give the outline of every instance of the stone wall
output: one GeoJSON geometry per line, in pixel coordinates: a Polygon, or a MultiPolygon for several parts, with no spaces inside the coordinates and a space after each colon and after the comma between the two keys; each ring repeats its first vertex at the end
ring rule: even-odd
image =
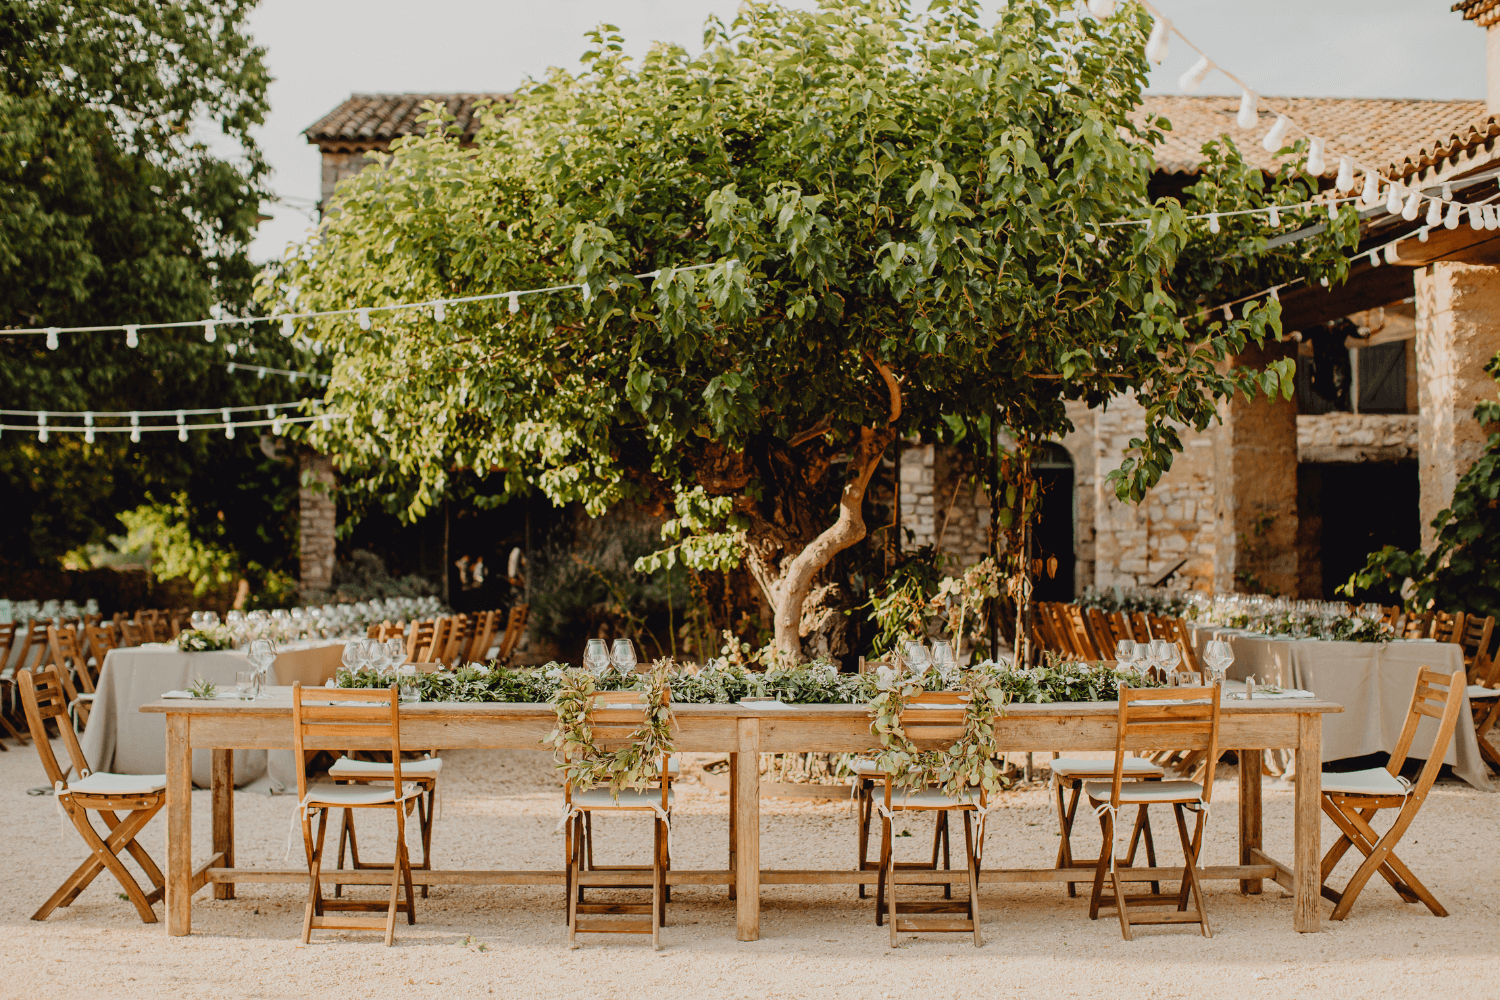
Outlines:
{"type": "Polygon", "coordinates": [[[1357,414],[1340,412],[1317,415],[1298,415],[1297,420],[1297,450],[1299,463],[1347,463],[1396,461],[1417,459],[1419,451],[1419,416],[1413,415],[1357,414]]]}
{"type": "Polygon", "coordinates": [[[299,491],[300,592],[304,595],[330,590],[335,560],[336,526],[336,503],[331,491],[335,481],[331,460],[325,455],[308,453],[301,457],[302,485],[299,491]]]}
{"type": "Polygon", "coordinates": [[[321,208],[326,212],[338,183],[343,180],[356,174],[368,163],[365,152],[335,152],[323,151],[322,155],[321,190],[321,208]]]}
{"type": "Polygon", "coordinates": [[[985,557],[989,550],[989,505],[983,484],[977,480],[972,470],[954,450],[930,444],[915,444],[907,442],[901,449],[901,522],[903,530],[911,533],[909,543],[904,533],[902,545],[916,547],[935,544],[939,552],[952,558],[948,568],[951,572],[969,566],[985,557]]]}

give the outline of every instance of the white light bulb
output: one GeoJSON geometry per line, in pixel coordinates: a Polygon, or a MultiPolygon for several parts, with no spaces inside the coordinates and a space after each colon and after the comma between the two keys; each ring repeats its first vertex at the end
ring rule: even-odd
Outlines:
{"type": "Polygon", "coordinates": [[[1278,115],[1277,119],[1262,141],[1263,148],[1269,153],[1276,153],[1283,147],[1286,136],[1290,127],[1290,121],[1284,116],[1278,115]]]}
{"type": "Polygon", "coordinates": [[[1213,66],[1207,57],[1203,56],[1188,69],[1179,79],[1179,85],[1186,93],[1193,93],[1197,91],[1213,66]]]}
{"type": "Polygon", "coordinates": [[[1211,233],[1219,233],[1221,228],[1218,213],[1209,213],[1208,218],[1208,228],[1211,233]]]}
{"type": "Polygon", "coordinates": [[[235,429],[231,419],[230,412],[227,408],[221,410],[221,417],[222,421],[225,425],[225,438],[231,440],[235,438],[235,429]]]}
{"type": "Polygon", "coordinates": [[[518,313],[520,308],[519,303],[519,294],[513,293],[508,296],[508,312],[512,314],[518,313]]]}
{"type": "Polygon", "coordinates": [[[52,327],[46,329],[46,346],[48,350],[54,350],[58,349],[60,328],[52,327]]]}
{"type": "Polygon", "coordinates": [[[1477,231],[1485,228],[1481,207],[1476,205],[1469,205],[1469,220],[1472,229],[1477,231]]]}
{"type": "Polygon", "coordinates": [[[1326,168],[1325,157],[1325,141],[1320,137],[1311,137],[1310,146],[1306,166],[1307,172],[1316,177],[1321,177],[1326,168]]]}
{"type": "Polygon", "coordinates": [[[1490,205],[1486,205],[1483,213],[1484,227],[1487,230],[1493,230],[1500,227],[1500,217],[1497,217],[1496,209],[1490,205]]]}
{"type": "Polygon", "coordinates": [[[1279,227],[1281,223],[1278,206],[1273,205],[1270,209],[1267,222],[1270,227],[1279,227]]]}
{"type": "Polygon", "coordinates": [[[38,423],[39,427],[38,434],[38,440],[45,444],[49,439],[47,420],[48,414],[44,411],[38,413],[38,423]]]}
{"type": "Polygon", "coordinates": [[[238,344],[232,341],[226,344],[226,352],[232,357],[237,356],[238,344]]]}
{"type": "Polygon", "coordinates": [[[1451,201],[1453,196],[1452,193],[1452,186],[1451,182],[1446,182],[1442,185],[1441,194],[1442,201],[1451,201]]]}
{"type": "Polygon", "coordinates": [[[1318,279],[1320,286],[1326,288],[1330,286],[1330,280],[1325,276],[1323,276],[1318,279]]]}
{"type": "Polygon", "coordinates": [[[1108,18],[1114,14],[1116,7],[1116,0],[1088,0],[1087,6],[1090,13],[1095,17],[1102,20],[1108,18]]]}
{"type": "Polygon", "coordinates": [[[187,442],[187,430],[185,424],[185,416],[183,412],[179,410],[176,414],[176,420],[179,427],[178,434],[178,440],[181,442],[187,442]]]}
{"type": "Polygon", "coordinates": [[[1162,63],[1168,55],[1169,47],[1169,36],[1171,28],[1171,22],[1164,18],[1158,16],[1154,21],[1152,29],[1145,47],[1145,54],[1150,61],[1157,64],[1162,63]]]}
{"type": "Polygon", "coordinates": [[[1423,227],[1419,232],[1418,236],[1419,242],[1426,243],[1429,239],[1429,230],[1427,227],[1423,227]]]}
{"type": "Polygon", "coordinates": [[[1457,228],[1461,221],[1462,207],[1458,202],[1451,202],[1444,221],[1445,228],[1452,230],[1457,228]]]}
{"type": "Polygon", "coordinates": [[[1378,183],[1375,173],[1367,171],[1360,198],[1361,203],[1368,207],[1372,207],[1379,202],[1379,192],[1378,183]]]}
{"type": "Polygon", "coordinates": [[[1418,214],[1420,206],[1420,196],[1418,192],[1412,191],[1402,208],[1401,217],[1406,221],[1414,221],[1418,214]]]}
{"type": "Polygon", "coordinates": [[[281,329],[281,335],[285,338],[292,338],[295,334],[295,325],[290,315],[282,318],[281,329]]]}
{"type": "Polygon", "coordinates": [[[276,416],[276,407],[272,405],[266,408],[267,419],[274,419],[276,416]]]}
{"type": "Polygon", "coordinates": [[[445,321],[446,316],[445,301],[439,301],[435,304],[433,313],[435,321],[440,323],[445,321]]]}
{"type": "Polygon", "coordinates": [[[322,419],[322,430],[326,432],[331,431],[331,418],[325,414],[322,419]]]}
{"type": "Polygon", "coordinates": [[[1393,215],[1398,214],[1402,211],[1402,207],[1400,190],[1397,185],[1393,184],[1388,186],[1385,202],[1385,208],[1386,212],[1393,215]]]}
{"type": "Polygon", "coordinates": [[[1353,162],[1350,157],[1341,156],[1339,170],[1334,187],[1341,193],[1346,193],[1354,189],[1353,168],[1353,162]]]}
{"type": "Polygon", "coordinates": [[[581,291],[582,301],[586,304],[590,302],[593,296],[587,280],[580,285],[581,291]]]}
{"type": "Polygon", "coordinates": [[[1389,264],[1395,264],[1398,258],[1397,249],[1397,244],[1393,243],[1385,246],[1385,261],[1389,264]]]}
{"type": "Polygon", "coordinates": [[[1329,220],[1330,224],[1337,223],[1339,218],[1339,207],[1337,201],[1330,201],[1327,208],[1329,220]]]}
{"type": "Polygon", "coordinates": [[[236,369],[236,365],[234,362],[226,363],[226,374],[233,374],[236,369]]]}
{"type": "Polygon", "coordinates": [[[204,321],[203,327],[204,331],[204,340],[209,343],[215,342],[217,336],[214,321],[204,321]]]}
{"type": "Polygon", "coordinates": [[[1369,260],[1372,267],[1379,267],[1381,264],[1379,249],[1369,251],[1369,260]]]}
{"type": "Polygon", "coordinates": [[[94,443],[94,428],[93,426],[94,420],[92,412],[86,412],[84,416],[86,430],[84,437],[85,442],[90,444],[94,443]]]}
{"type": "Polygon", "coordinates": [[[282,434],[282,422],[279,417],[273,420],[271,428],[272,434],[278,436],[282,434]]]}
{"type": "Polygon", "coordinates": [[[1241,101],[1236,120],[1238,127],[1243,130],[1253,129],[1258,123],[1258,98],[1256,94],[1246,87],[1242,92],[1241,101]]]}
{"type": "Polygon", "coordinates": [[[1222,308],[1222,315],[1225,322],[1232,322],[1233,318],[1233,314],[1231,308],[1227,303],[1222,308]]]}
{"type": "Polygon", "coordinates": [[[360,329],[367,331],[371,329],[370,312],[368,308],[362,308],[357,311],[357,319],[360,329]]]}
{"type": "Polygon", "coordinates": [[[124,329],[126,336],[126,345],[129,349],[138,347],[138,325],[126,325],[124,329]]]}
{"type": "Polygon", "coordinates": [[[1426,226],[1431,227],[1435,227],[1442,223],[1442,203],[1436,199],[1431,199],[1428,206],[1428,210],[1424,220],[1426,226]]]}
{"type": "Polygon", "coordinates": [[[130,412],[130,419],[131,425],[130,440],[134,443],[140,442],[139,416],[137,412],[130,412]]]}
{"type": "Polygon", "coordinates": [[[1279,288],[1273,285],[1269,290],[1269,296],[1272,301],[1279,302],[1279,288]]]}

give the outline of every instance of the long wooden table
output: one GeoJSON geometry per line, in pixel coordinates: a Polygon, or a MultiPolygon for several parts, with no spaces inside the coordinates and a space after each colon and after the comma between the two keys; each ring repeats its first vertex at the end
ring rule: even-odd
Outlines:
{"type": "MultiPolygon", "coordinates": [[[[167,795],[166,925],[169,935],[190,934],[192,894],[212,883],[216,898],[233,898],[235,882],[306,882],[306,870],[241,869],[234,866],[232,749],[285,749],[292,743],[290,689],[273,689],[271,698],[255,702],[167,700],[144,704],[140,711],[165,714],[167,795]],[[195,868],[191,852],[192,750],[213,749],[213,854],[195,868]]],[[[1202,878],[1239,880],[1242,892],[1259,893],[1262,879],[1272,879],[1294,894],[1293,926],[1298,932],[1317,932],[1320,922],[1320,754],[1322,715],[1343,710],[1331,702],[1290,699],[1223,703],[1219,746],[1240,751],[1239,865],[1202,867],[1202,878]],[[1262,852],[1261,751],[1290,748],[1296,753],[1295,840],[1293,864],[1285,865],[1262,852]]],[[[758,754],[769,752],[860,752],[876,747],[864,706],[828,705],[751,708],[741,705],[677,705],[675,747],[684,752],[721,752],[731,754],[731,825],[735,843],[728,870],[672,870],[668,884],[728,884],[736,904],[738,940],[759,939],[761,884],[854,884],[875,882],[874,871],[763,870],[760,865],[758,754]]],[[[426,703],[401,706],[402,744],[425,749],[539,749],[555,723],[548,705],[488,703],[426,703]]],[[[1010,705],[995,729],[1000,750],[1114,751],[1117,708],[1112,702],[1010,705]]],[[[564,871],[433,871],[413,871],[414,882],[427,884],[564,885],[564,871]]],[[[979,875],[982,883],[1078,881],[1078,870],[988,868],[979,875]]],[[[375,871],[325,870],[323,881],[350,884],[385,882],[390,875],[375,871]]],[[[1176,880],[1181,868],[1130,868],[1130,881],[1176,880]]],[[[946,872],[911,873],[937,883],[951,877],[946,872]]],[[[309,736],[308,749],[360,749],[318,744],[309,736]]],[[[1193,749],[1142,744],[1131,750],[1193,749]]],[[[619,872],[603,872],[600,878],[617,879],[619,872]]]]}

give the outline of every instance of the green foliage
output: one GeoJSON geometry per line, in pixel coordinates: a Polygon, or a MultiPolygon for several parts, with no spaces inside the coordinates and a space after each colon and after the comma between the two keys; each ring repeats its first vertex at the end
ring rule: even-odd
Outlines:
{"type": "MultiPolygon", "coordinates": [[[[497,469],[507,492],[538,488],[558,503],[579,502],[595,515],[627,496],[727,498],[746,523],[743,553],[767,592],[839,513],[846,487],[858,501],[866,472],[894,435],[933,431],[955,416],[990,413],[1031,441],[1067,429],[1065,402],[1136,391],[1153,424],[1115,486],[1136,500],[1162,475],[1182,443],[1165,420],[1204,429],[1231,392],[1291,391],[1289,367],[1221,372],[1223,360],[1278,329],[1276,304],[1253,306],[1228,325],[1179,319],[1201,288],[1175,273],[1194,236],[1175,201],[1152,206],[1146,189],[1164,122],[1133,123],[1148,67],[1140,48],[1150,19],[1136,4],[1107,20],[1073,19],[1062,0],[1014,0],[989,27],[973,0],[935,3],[920,16],[904,4],[825,0],[812,12],[748,2],[730,26],[710,19],[701,56],[663,44],[632,65],[614,28],[600,28],[578,76],[558,70],[529,85],[466,146],[435,107],[427,134],[400,142],[340,188],[340,207],[318,241],[269,272],[263,302],[316,310],[583,282],[584,292],[524,297],[513,315],[502,301],[449,305],[444,322],[411,312],[374,313],[369,332],[340,317],[315,324],[338,358],[328,401],[351,419],[308,434],[374,497],[397,499],[416,517],[452,488],[456,469],[497,469]],[[1147,226],[1105,227],[1120,217],[1150,217],[1147,226]]],[[[1226,161],[1215,199],[1264,197],[1226,161]]],[[[822,564],[865,532],[857,523],[815,554],[822,564]]]]}
{"type": "Polygon", "coordinates": [[[128,531],[122,547],[126,551],[149,547],[151,554],[151,571],[160,581],[184,577],[192,582],[195,594],[200,595],[241,578],[249,579],[260,604],[270,604],[296,596],[296,583],[290,576],[241,557],[221,541],[227,533],[221,523],[202,531],[193,531],[185,494],[178,493],[171,504],[150,502],[118,516],[128,531]]]}
{"type": "Polygon", "coordinates": [[[709,497],[701,485],[686,491],[677,487],[674,503],[678,517],[665,522],[660,531],[664,540],[679,540],[674,544],[635,560],[635,569],[640,572],[653,572],[675,566],[679,560],[692,569],[703,571],[721,571],[738,567],[746,520],[732,512],[733,499],[729,497],[709,497]]]}
{"type": "Polygon", "coordinates": [[[924,691],[923,679],[906,672],[882,668],[876,683],[876,693],[869,705],[873,719],[870,730],[884,748],[872,758],[881,772],[891,775],[893,784],[913,791],[937,785],[948,796],[971,797],[977,787],[986,795],[999,794],[1006,782],[994,760],[999,751],[994,732],[996,720],[1004,715],[1006,697],[993,672],[979,669],[962,671],[957,688],[968,695],[962,706],[964,714],[964,733],[949,748],[921,750],[910,741],[901,725],[901,716],[909,701],[924,691]]]}
{"type": "MultiPolygon", "coordinates": [[[[1485,616],[1500,615],[1500,431],[1490,434],[1483,453],[1456,483],[1451,506],[1439,512],[1431,523],[1437,534],[1432,553],[1405,552],[1391,545],[1369,555],[1366,565],[1338,589],[1346,595],[1409,594],[1408,607],[1421,610],[1432,609],[1485,616]]],[[[1481,426],[1500,425],[1500,401],[1484,401],[1475,407],[1474,416],[1481,426]]],[[[1485,369],[1500,382],[1500,355],[1490,361],[1485,369]]]]}
{"type": "Polygon", "coordinates": [[[411,597],[437,596],[441,589],[436,583],[418,574],[410,574],[398,577],[392,575],[379,555],[365,549],[356,549],[335,564],[332,580],[332,592],[338,601],[346,603],[398,597],[411,597]]]}
{"type": "MultiPolygon", "coordinates": [[[[0,327],[192,320],[240,313],[248,301],[255,269],[247,253],[266,188],[267,167],[251,133],[264,119],[269,73],[247,32],[248,0],[189,0],[168,4],[131,0],[98,0],[84,4],[36,0],[8,3],[0,20],[0,236],[0,327]]],[[[93,445],[74,434],[55,434],[47,444],[9,432],[0,441],[0,475],[6,484],[6,516],[0,520],[0,550],[9,562],[37,568],[119,531],[114,514],[158,497],[187,492],[195,518],[246,507],[248,516],[230,520],[228,545],[263,565],[284,568],[294,545],[284,514],[296,472],[267,471],[254,434],[229,443],[220,435],[145,434],[137,445],[124,434],[101,434],[93,445]]],[[[213,346],[191,329],[140,333],[140,347],[127,349],[119,332],[65,335],[58,350],[48,352],[40,336],[0,338],[0,395],[7,408],[58,411],[122,411],[288,401],[296,393],[279,380],[261,381],[225,371],[226,344],[278,368],[307,369],[313,356],[275,337],[254,339],[225,328],[213,346]]]]}
{"type": "Polygon", "coordinates": [[[625,745],[613,751],[603,749],[595,741],[590,717],[593,706],[589,696],[599,689],[594,673],[581,669],[564,671],[551,701],[558,727],[543,741],[556,750],[564,779],[579,791],[606,785],[614,797],[627,788],[642,790],[650,782],[661,778],[664,758],[673,752],[673,715],[669,690],[676,666],[671,660],[658,660],[647,674],[637,675],[635,690],[641,692],[640,703],[644,709],[644,720],[625,740],[625,745]]]}
{"type": "Polygon", "coordinates": [[[231,629],[223,625],[217,625],[208,627],[183,629],[174,640],[177,649],[184,652],[195,652],[229,650],[235,648],[235,636],[231,629]]]}
{"type": "Polygon", "coordinates": [[[217,685],[206,678],[199,676],[189,688],[189,692],[194,699],[214,699],[217,695],[217,685]]]}

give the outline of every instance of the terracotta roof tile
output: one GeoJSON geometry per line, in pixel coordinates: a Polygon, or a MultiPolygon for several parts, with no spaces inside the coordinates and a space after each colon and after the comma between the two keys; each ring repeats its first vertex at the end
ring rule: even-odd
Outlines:
{"type": "Polygon", "coordinates": [[[1500,0],[1460,0],[1452,5],[1451,10],[1457,12],[1461,12],[1466,20],[1475,20],[1482,26],[1486,27],[1500,20],[1500,0]]]}
{"type": "Polygon", "coordinates": [[[465,139],[471,139],[478,127],[474,105],[482,99],[505,103],[512,99],[508,93],[483,94],[355,94],[304,131],[309,141],[328,151],[344,151],[385,147],[394,138],[416,134],[421,130],[418,121],[424,102],[431,100],[444,104],[455,117],[465,139]]]}
{"type": "MultiPolygon", "coordinates": [[[[1286,111],[1297,123],[1325,139],[1329,150],[1327,175],[1337,173],[1337,154],[1347,154],[1374,168],[1404,176],[1500,132],[1496,119],[1486,114],[1484,101],[1446,101],[1345,98],[1268,98],[1277,109],[1286,111]]],[[[1223,133],[1228,133],[1249,162],[1271,169],[1276,159],[1265,151],[1259,141],[1276,118],[1262,100],[1259,128],[1249,132],[1240,130],[1235,122],[1240,98],[1163,95],[1148,95],[1136,115],[1138,121],[1151,112],[1165,117],[1173,127],[1155,153],[1159,169],[1169,173],[1195,173],[1203,161],[1201,145],[1223,133]]]]}

